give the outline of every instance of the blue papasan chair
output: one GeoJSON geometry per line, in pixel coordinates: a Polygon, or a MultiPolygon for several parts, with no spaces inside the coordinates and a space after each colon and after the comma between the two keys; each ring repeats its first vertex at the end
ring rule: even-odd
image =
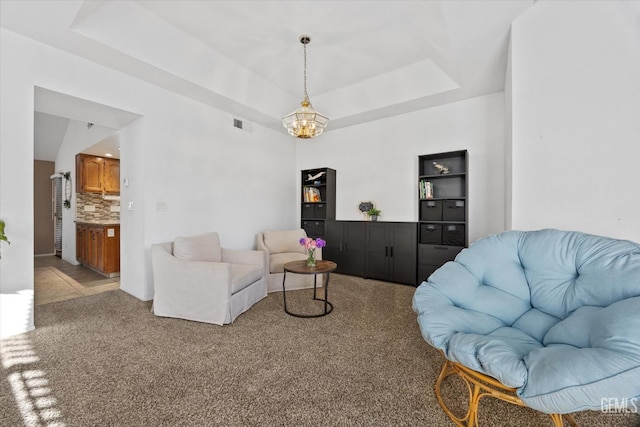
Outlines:
{"type": "Polygon", "coordinates": [[[550,414],[556,427],[563,426],[563,418],[572,425],[577,425],[569,414],[585,410],[607,410],[609,405],[632,410],[640,405],[640,244],[582,233],[547,229],[536,231],[510,231],[480,239],[437,270],[415,290],[413,305],[423,337],[432,346],[443,351],[446,360],[436,384],[436,395],[442,408],[457,425],[478,425],[477,414],[480,397],[490,396],[550,414]],[[440,388],[443,381],[451,375],[458,375],[467,383],[470,399],[467,414],[455,416],[443,401],[440,388]]]}

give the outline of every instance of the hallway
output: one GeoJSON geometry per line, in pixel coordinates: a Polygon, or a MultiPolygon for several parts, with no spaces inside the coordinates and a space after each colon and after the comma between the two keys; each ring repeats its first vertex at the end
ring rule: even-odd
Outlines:
{"type": "Polygon", "coordinates": [[[119,289],[120,283],[118,278],[109,278],[81,265],[73,265],[55,256],[34,257],[34,292],[35,306],[99,293],[112,290],[119,289]]]}

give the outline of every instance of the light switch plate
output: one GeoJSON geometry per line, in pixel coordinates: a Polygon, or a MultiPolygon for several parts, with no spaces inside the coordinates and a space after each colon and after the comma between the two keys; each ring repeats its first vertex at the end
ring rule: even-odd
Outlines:
{"type": "Polygon", "coordinates": [[[94,212],[95,210],[95,206],[93,205],[85,205],[84,207],[84,211],[87,212],[94,212]]]}

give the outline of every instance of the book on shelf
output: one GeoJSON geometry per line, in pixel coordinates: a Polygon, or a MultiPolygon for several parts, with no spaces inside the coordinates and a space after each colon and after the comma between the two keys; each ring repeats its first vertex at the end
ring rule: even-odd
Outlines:
{"type": "Polygon", "coordinates": [[[317,202],[321,202],[321,196],[320,191],[318,188],[312,187],[304,187],[304,202],[311,203],[317,202]]]}
{"type": "Polygon", "coordinates": [[[419,180],[419,198],[422,200],[429,199],[433,199],[434,196],[433,185],[430,181],[423,180],[419,180]]]}

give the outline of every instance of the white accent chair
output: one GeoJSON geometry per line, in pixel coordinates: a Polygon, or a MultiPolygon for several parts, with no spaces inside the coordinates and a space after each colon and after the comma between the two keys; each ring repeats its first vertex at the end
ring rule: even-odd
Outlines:
{"type": "Polygon", "coordinates": [[[158,316],[178,318],[221,325],[233,322],[237,317],[266,296],[265,257],[262,252],[254,250],[234,250],[221,248],[218,233],[212,232],[196,236],[186,237],[177,237],[174,241],[152,245],[151,249],[154,289],[153,313],[158,316]]]}
{"type": "MultiPolygon", "coordinates": [[[[296,229],[294,230],[268,230],[257,234],[257,238],[256,245],[258,250],[262,251],[266,254],[267,278],[267,293],[283,291],[284,265],[290,261],[303,260],[307,259],[304,247],[300,246],[299,239],[308,237],[304,229],[296,229]]],[[[287,291],[296,289],[311,288],[314,286],[313,275],[308,275],[288,274],[286,286],[287,291]]],[[[322,260],[322,251],[319,247],[316,251],[316,259],[322,260]]],[[[318,275],[317,282],[317,287],[322,287],[323,280],[322,275],[318,275]]]]}

